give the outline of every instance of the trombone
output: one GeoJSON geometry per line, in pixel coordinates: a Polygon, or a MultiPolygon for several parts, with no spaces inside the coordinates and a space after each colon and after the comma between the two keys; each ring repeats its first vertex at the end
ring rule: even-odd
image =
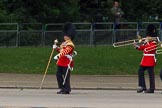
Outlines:
{"type": "Polygon", "coordinates": [[[151,40],[159,41],[159,38],[157,37],[151,37],[141,38],[141,36],[138,36],[138,39],[135,39],[124,41],[113,43],[113,46],[116,47],[120,47],[124,46],[133,45],[135,43],[144,43],[151,40]]]}
{"type": "Polygon", "coordinates": [[[123,41],[114,43],[113,42],[113,46],[116,47],[120,47],[129,45],[133,45],[133,43],[134,43],[138,40],[136,39],[132,40],[123,41]]]}

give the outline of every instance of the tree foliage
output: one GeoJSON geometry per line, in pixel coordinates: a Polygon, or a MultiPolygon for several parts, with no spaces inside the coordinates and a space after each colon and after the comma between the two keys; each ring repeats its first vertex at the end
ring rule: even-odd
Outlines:
{"type": "Polygon", "coordinates": [[[33,22],[45,22],[43,23],[52,22],[63,22],[67,20],[72,21],[79,21],[79,13],[78,0],[51,0],[53,1],[49,0],[1,0],[0,3],[0,21],[3,22],[28,22],[26,23],[33,22]],[[14,18],[11,18],[12,17],[14,18]]]}
{"type": "Polygon", "coordinates": [[[122,7],[126,14],[126,18],[130,21],[161,21],[162,15],[161,16],[162,8],[162,1],[160,0],[126,0],[122,1],[122,7]],[[157,15],[158,19],[155,18],[157,15]]]}
{"type": "MultiPolygon", "coordinates": [[[[110,13],[110,9],[112,6],[113,0],[0,0],[0,22],[18,22],[23,23],[21,22],[30,23],[40,22],[43,23],[50,23],[70,21],[75,22],[87,22],[96,21],[96,17],[101,17],[100,21],[110,21],[111,17],[110,13]]],[[[162,1],[160,0],[120,0],[119,2],[121,6],[121,7],[125,13],[124,17],[126,21],[161,21],[162,15],[161,16],[162,10],[162,1]]]]}

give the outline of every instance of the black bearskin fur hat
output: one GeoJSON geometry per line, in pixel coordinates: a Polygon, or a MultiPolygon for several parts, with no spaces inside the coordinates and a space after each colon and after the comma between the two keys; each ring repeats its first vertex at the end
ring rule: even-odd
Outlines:
{"type": "Polygon", "coordinates": [[[70,37],[72,41],[76,35],[76,30],[75,25],[70,22],[66,22],[64,25],[63,31],[63,35],[66,36],[70,37]]]}
{"type": "Polygon", "coordinates": [[[149,24],[147,27],[146,34],[146,36],[149,36],[156,37],[156,28],[153,24],[149,24]]]}

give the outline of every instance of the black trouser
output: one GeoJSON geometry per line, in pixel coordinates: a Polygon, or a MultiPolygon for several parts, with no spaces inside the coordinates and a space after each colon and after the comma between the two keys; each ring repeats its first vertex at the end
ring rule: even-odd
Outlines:
{"type": "Polygon", "coordinates": [[[160,72],[160,78],[162,82],[162,68],[160,72]]]}
{"type": "Polygon", "coordinates": [[[64,86],[63,84],[63,80],[65,76],[67,69],[67,67],[58,66],[56,75],[57,79],[58,87],[62,90],[66,92],[70,92],[71,91],[70,82],[70,69],[68,72],[65,82],[64,86]]]}
{"type": "Polygon", "coordinates": [[[139,82],[139,86],[142,87],[146,88],[146,86],[144,72],[146,69],[148,72],[150,85],[150,89],[153,90],[155,89],[155,82],[154,71],[154,67],[152,66],[140,66],[138,72],[139,82]]]}

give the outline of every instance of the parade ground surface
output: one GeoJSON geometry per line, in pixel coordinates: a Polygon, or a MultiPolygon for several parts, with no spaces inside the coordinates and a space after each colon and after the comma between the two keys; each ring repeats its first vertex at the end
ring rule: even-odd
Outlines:
{"type": "MultiPolygon", "coordinates": [[[[0,108],[161,108],[162,106],[162,83],[160,80],[159,76],[156,76],[156,89],[154,94],[138,93],[136,92],[138,80],[138,76],[126,76],[118,75],[114,76],[106,75],[71,75],[71,83],[72,91],[70,95],[56,94],[57,90],[58,92],[57,85],[55,75],[47,75],[43,86],[40,90],[40,86],[43,76],[44,75],[22,74],[8,74],[2,73],[0,76],[0,108]]],[[[148,86],[148,78],[146,74],[146,81],[148,86]]]]}

